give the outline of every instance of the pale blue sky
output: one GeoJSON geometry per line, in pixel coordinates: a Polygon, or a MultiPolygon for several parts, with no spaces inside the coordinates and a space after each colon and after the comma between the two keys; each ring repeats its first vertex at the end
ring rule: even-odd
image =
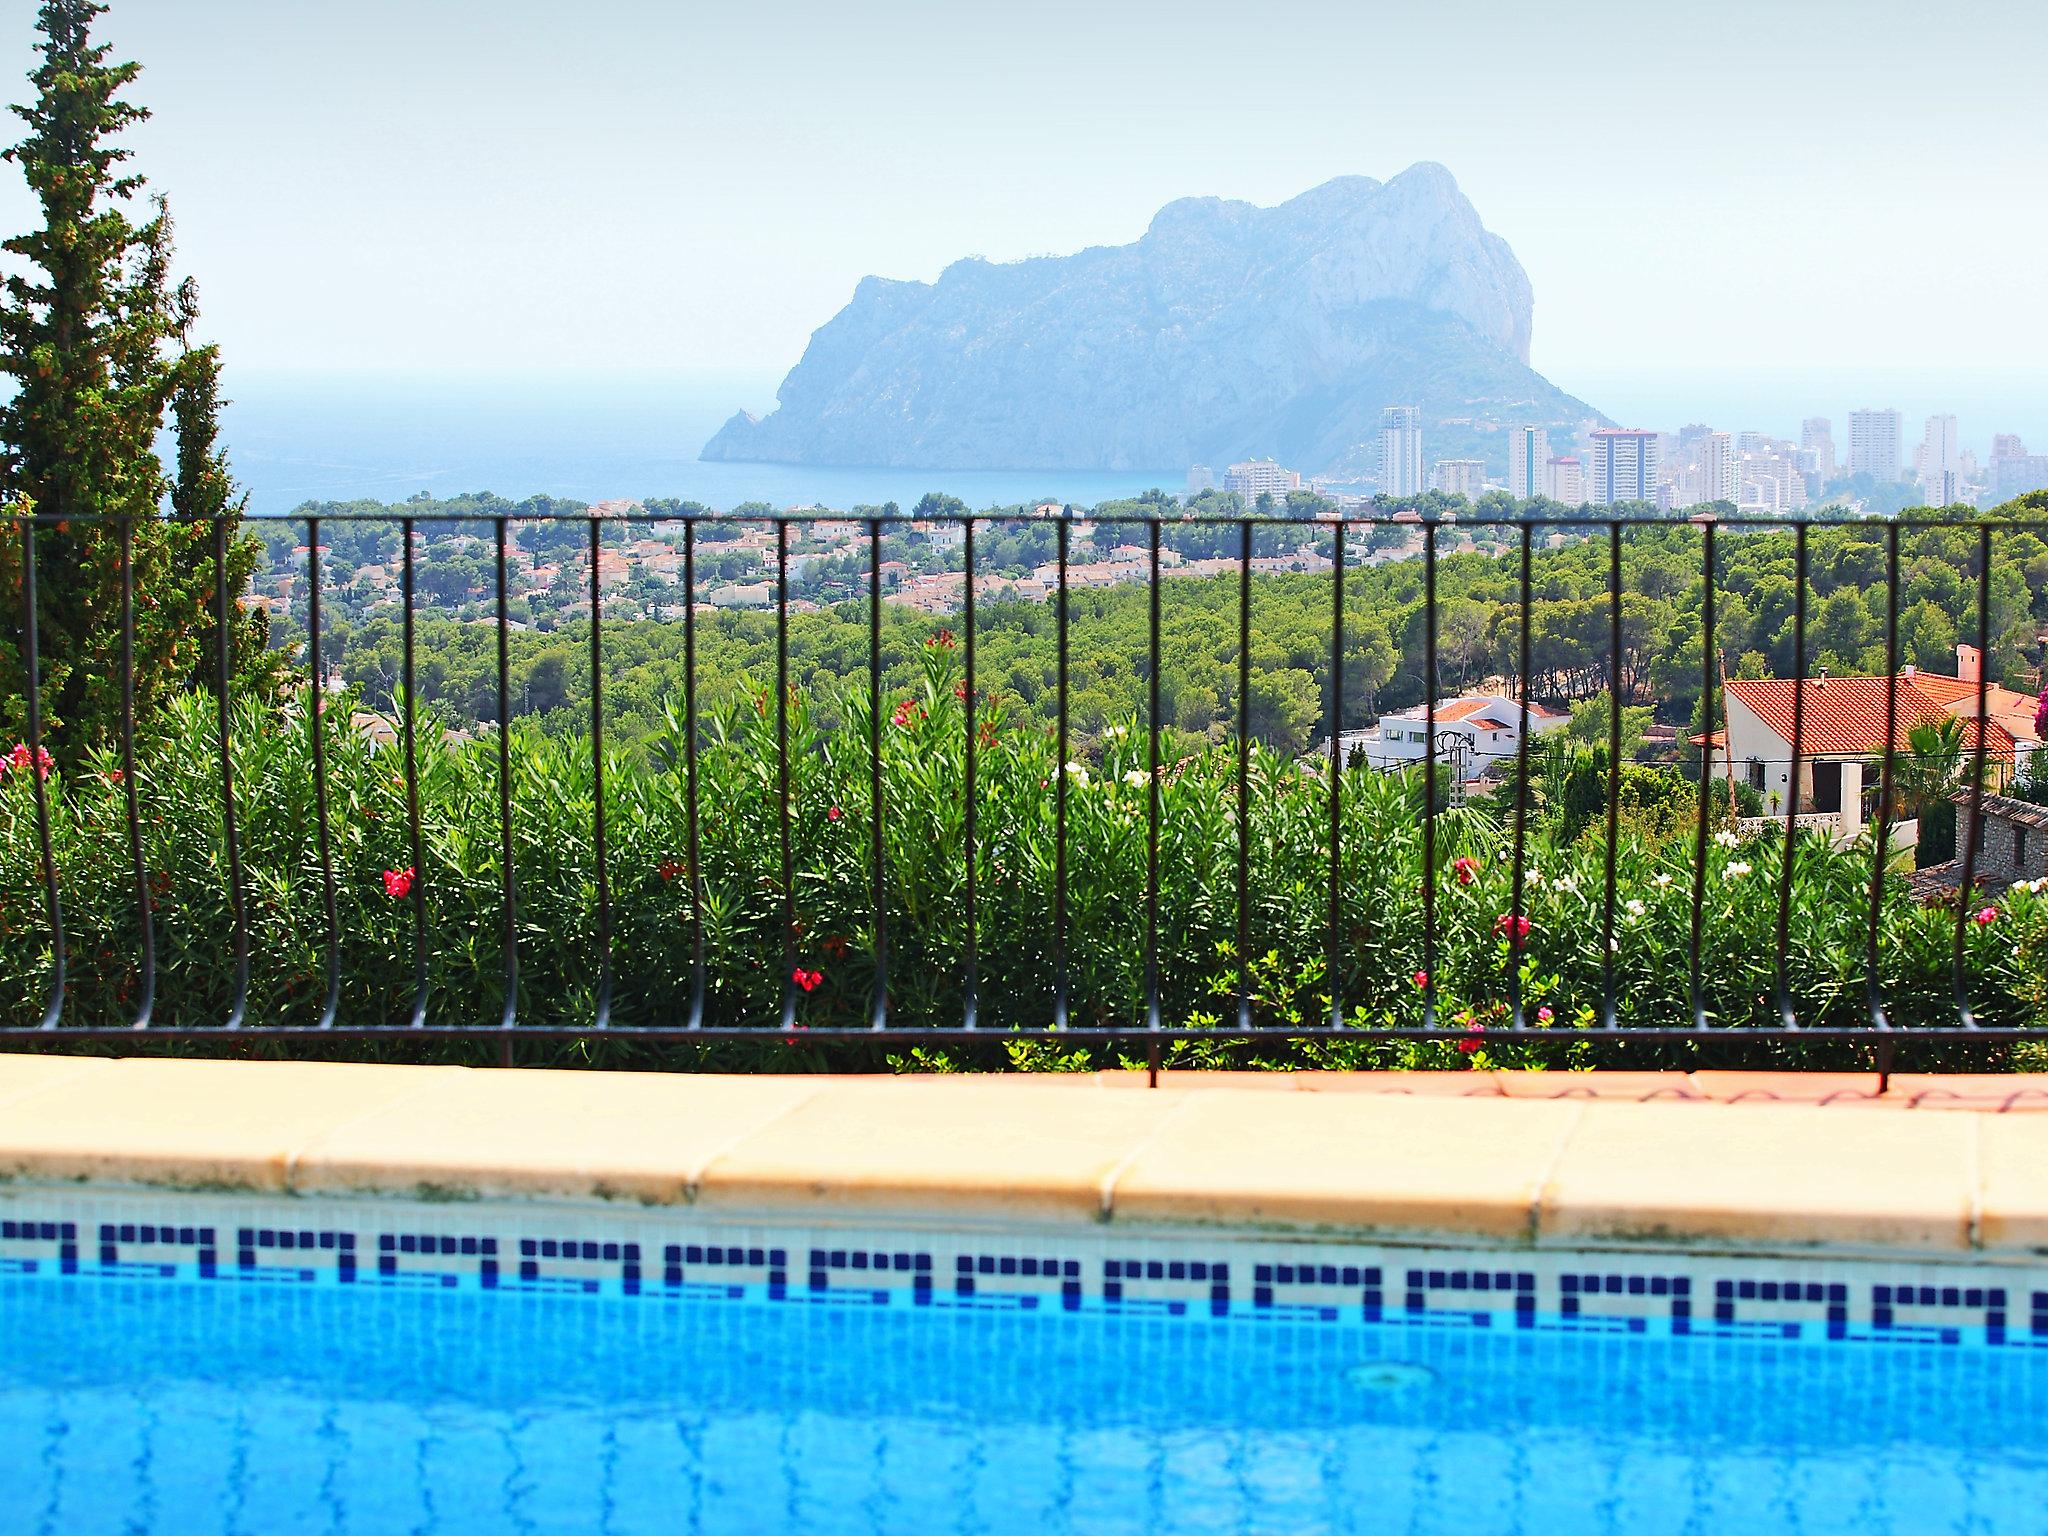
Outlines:
{"type": "MultiPolygon", "coordinates": [[[[1175,3],[769,0],[115,0],[104,35],[148,67],[138,94],[159,115],[137,138],[141,166],[172,198],[211,332],[243,368],[691,371],[775,377],[867,272],[925,278],[968,252],[999,259],[1132,240],[1170,198],[1215,193],[1271,204],[1338,173],[1390,176],[1419,158],[1443,161],[1529,270],[1537,297],[1533,361],[1568,385],[1575,370],[2024,368],[2048,355],[2048,116],[2038,105],[2048,6],[2012,0],[1656,4],[1654,0],[1175,3]]],[[[34,0],[0,0],[0,68],[16,81],[29,64],[34,0]]],[[[0,168],[0,226],[20,228],[30,212],[17,178],[0,168]]]]}

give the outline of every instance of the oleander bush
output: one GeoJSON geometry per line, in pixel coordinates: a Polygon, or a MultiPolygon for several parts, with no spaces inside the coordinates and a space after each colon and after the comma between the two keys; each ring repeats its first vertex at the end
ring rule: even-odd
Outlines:
{"type": "MultiPolygon", "coordinates": [[[[824,732],[809,696],[786,701],[792,930],[784,933],[782,775],[772,690],[748,681],[701,723],[697,758],[706,1021],[760,1025],[763,1061],[790,1064],[786,1041],[815,1026],[866,1022],[876,973],[869,700],[857,685],[830,702],[839,730],[824,732]]],[[[985,700],[976,711],[976,912],[979,1022],[995,1032],[1049,1021],[1055,989],[1055,797],[1064,774],[1068,805],[1066,962],[1074,1023],[1143,1029],[1146,992],[1148,753],[1141,728],[1114,728],[1061,764],[1052,734],[985,700]]],[[[495,1024],[504,1008],[498,742],[423,729],[418,743],[421,857],[411,855],[403,752],[355,727],[341,699],[324,710],[343,1022],[403,1024],[413,1016],[415,911],[425,915],[428,1023],[495,1024]]],[[[1602,1002],[1603,821],[1562,809],[1529,827],[1523,910],[1512,910],[1511,830],[1480,806],[1439,813],[1433,993],[1457,1043],[1332,1042],[1305,1049],[1176,1045],[1171,1060],[1362,1065],[1578,1064],[1602,1002]],[[1557,1044],[1494,1041],[1487,1032],[1507,1018],[1512,967],[1528,1017],[1558,1031],[1557,1044]]],[[[1236,954],[1236,751],[1200,748],[1161,770],[1158,982],[1165,1021],[1212,1025],[1227,1042],[1243,958],[1259,1025],[1317,1024],[1328,1018],[1328,770],[1253,747],[1249,772],[1251,955],[1236,954]]],[[[888,992],[893,1021],[928,1026],[960,1021],[967,953],[964,799],[966,700],[948,635],[925,646],[922,686],[880,699],[888,992]]],[[[195,695],[172,702],[136,744],[143,864],[155,914],[157,1025],[194,1027],[225,1019],[235,995],[234,925],[212,701],[195,695]]],[[[326,995],[326,934],[309,722],[302,708],[241,703],[229,731],[249,947],[251,1022],[313,1025],[326,995]]],[[[520,1023],[574,1028],[592,1019],[600,976],[591,746],[515,725],[510,740],[520,1023]]],[[[696,942],[681,703],[656,742],[605,760],[614,1022],[673,1027],[689,1018],[696,942]]],[[[1340,774],[1340,1000],[1351,1026],[1420,1024],[1424,1006],[1421,780],[1357,769],[1340,774]]],[[[78,769],[43,777],[70,960],[66,1022],[124,1023],[138,1006],[138,908],[119,758],[103,750],[78,769]]],[[[1613,967],[1622,1027],[1691,1023],[1693,821],[1631,815],[1620,841],[1613,967]]],[[[1700,971],[1712,1026],[1773,1024],[1780,832],[1744,839],[1720,825],[1709,845],[1700,971]]],[[[1787,972],[1803,1024],[1866,1023],[1866,929],[1872,848],[1796,844],[1787,972]]],[[[49,958],[31,762],[17,752],[0,786],[0,1017],[32,1024],[46,1006],[49,958]]],[[[2003,1027],[2047,1024],[2048,896],[2018,889],[1965,914],[1964,947],[1978,1022],[2003,1027]]],[[[1955,910],[1921,905],[1891,876],[1881,905],[1877,965],[1892,1020],[1905,1025],[1953,1021],[1955,910]]],[[[1090,1055],[1018,1046],[1020,1065],[1078,1064],[1090,1055]]]]}

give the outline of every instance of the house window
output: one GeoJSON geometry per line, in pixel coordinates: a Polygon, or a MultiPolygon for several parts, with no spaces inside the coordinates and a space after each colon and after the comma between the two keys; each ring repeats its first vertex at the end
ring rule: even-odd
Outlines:
{"type": "Polygon", "coordinates": [[[1765,777],[1765,765],[1761,760],[1753,758],[1748,761],[1747,768],[1747,776],[1750,787],[1760,792],[1764,789],[1765,777]]]}
{"type": "Polygon", "coordinates": [[[2014,863],[2016,872],[2021,873],[2025,871],[2028,850],[2029,828],[2017,824],[2014,829],[2014,863]]]}

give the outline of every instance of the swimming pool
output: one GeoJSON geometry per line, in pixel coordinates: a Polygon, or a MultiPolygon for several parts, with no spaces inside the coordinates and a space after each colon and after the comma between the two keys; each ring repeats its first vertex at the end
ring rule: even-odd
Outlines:
{"type": "Polygon", "coordinates": [[[0,1455],[6,1462],[0,1532],[729,1532],[1418,1533],[1845,1532],[1917,1535],[2048,1531],[2048,1350],[1930,1342],[1870,1344],[1381,1322],[1046,1309],[773,1304],[757,1296],[488,1293],[461,1287],[214,1282],[117,1274],[0,1277],[0,1455]]]}

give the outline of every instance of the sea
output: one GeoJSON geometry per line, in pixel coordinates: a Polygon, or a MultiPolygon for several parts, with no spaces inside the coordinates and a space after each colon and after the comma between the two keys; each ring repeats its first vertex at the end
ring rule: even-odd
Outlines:
{"type": "MultiPolygon", "coordinates": [[[[895,501],[906,509],[927,491],[948,492],[976,508],[1052,500],[1087,506],[1157,487],[1176,492],[1185,486],[1187,465],[1139,471],[882,469],[703,462],[699,449],[736,409],[771,409],[777,373],[571,373],[374,375],[235,371],[230,362],[223,433],[235,472],[257,514],[282,515],[309,501],[378,500],[490,491],[514,500],[542,494],[585,501],[673,496],[723,510],[743,502],[840,509],[895,501]]],[[[1566,373],[1556,381],[1623,424],[1672,429],[1691,421],[1797,439],[1804,417],[1830,417],[1838,455],[1846,455],[1848,411],[1865,406],[1892,406],[1903,412],[1902,448],[1917,442],[1925,415],[1957,414],[1961,443],[1985,458],[1993,432],[2019,432],[2035,452],[2048,451],[2048,373],[1779,371],[1661,373],[1615,369],[1566,373]]]]}
{"type": "Polygon", "coordinates": [[[839,509],[895,502],[907,511],[927,491],[950,493],[976,508],[1053,500],[1085,507],[1157,487],[1177,492],[1185,486],[1187,465],[1129,474],[1074,470],[916,470],[709,462],[697,457],[703,445],[739,407],[763,414],[772,407],[776,377],[692,375],[400,375],[228,374],[222,433],[234,472],[257,515],[285,514],[309,501],[401,501],[422,492],[436,498],[488,490],[515,501],[539,494],[590,502],[670,496],[723,510],[744,502],[839,509]]]}

